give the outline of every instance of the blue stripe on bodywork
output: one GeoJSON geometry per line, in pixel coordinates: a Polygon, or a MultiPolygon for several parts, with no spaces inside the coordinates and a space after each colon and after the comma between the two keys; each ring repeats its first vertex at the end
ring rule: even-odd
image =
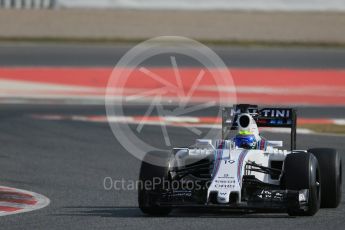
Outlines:
{"type": "Polygon", "coordinates": [[[238,163],[237,177],[238,181],[240,184],[240,185],[242,184],[241,179],[242,172],[243,168],[243,163],[246,156],[249,151],[247,150],[245,150],[241,152],[238,163]]]}
{"type": "Polygon", "coordinates": [[[217,149],[215,151],[215,157],[214,161],[215,160],[212,172],[212,180],[213,180],[215,176],[218,172],[222,158],[223,150],[225,147],[225,141],[223,140],[221,140],[219,145],[215,147],[217,147],[217,149]]]}

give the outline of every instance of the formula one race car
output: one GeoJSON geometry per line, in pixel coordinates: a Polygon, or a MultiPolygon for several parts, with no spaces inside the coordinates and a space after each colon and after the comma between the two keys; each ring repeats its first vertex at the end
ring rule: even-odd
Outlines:
{"type": "Polygon", "coordinates": [[[151,215],[168,215],[173,208],[198,207],[221,209],[230,209],[271,212],[285,212],[293,216],[313,216],[320,208],[336,208],[341,201],[342,175],[342,165],[340,157],[336,150],[325,148],[315,148],[307,150],[296,150],[296,110],[289,108],[266,108],[260,109],[255,105],[237,105],[232,108],[223,108],[222,140],[197,140],[195,146],[188,148],[174,148],[171,153],[159,152],[151,152],[146,155],[141,167],[140,178],[141,185],[138,194],[139,207],[145,213],[151,215]],[[291,150],[280,150],[284,142],[266,140],[259,132],[258,127],[282,127],[291,129],[291,150]],[[234,131],[237,135],[231,135],[234,131]]]}

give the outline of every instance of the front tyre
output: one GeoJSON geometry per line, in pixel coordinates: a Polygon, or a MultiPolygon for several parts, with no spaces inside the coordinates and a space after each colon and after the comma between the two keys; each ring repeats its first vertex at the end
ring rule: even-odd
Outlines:
{"type": "Polygon", "coordinates": [[[158,202],[161,192],[163,188],[163,184],[158,183],[168,179],[169,165],[171,154],[169,153],[156,151],[147,153],[142,162],[139,178],[140,184],[138,192],[138,201],[139,207],[143,213],[150,215],[159,216],[164,216],[169,214],[173,210],[169,207],[163,207],[159,206],[158,202]],[[153,162],[157,164],[157,165],[150,164],[149,162],[153,162]]]}
{"type": "Polygon", "coordinates": [[[298,190],[309,189],[308,202],[307,206],[303,209],[289,207],[288,211],[289,216],[312,216],[316,214],[320,207],[321,197],[321,193],[320,172],[317,159],[313,154],[304,152],[297,152],[287,155],[284,163],[285,183],[286,189],[291,190],[300,191],[298,190]]]}
{"type": "Polygon", "coordinates": [[[321,192],[321,208],[336,208],[340,204],[342,192],[342,164],[340,156],[335,149],[323,148],[315,148],[313,149],[309,149],[308,152],[312,153],[318,160],[320,168],[321,174],[322,187],[321,192]]]}

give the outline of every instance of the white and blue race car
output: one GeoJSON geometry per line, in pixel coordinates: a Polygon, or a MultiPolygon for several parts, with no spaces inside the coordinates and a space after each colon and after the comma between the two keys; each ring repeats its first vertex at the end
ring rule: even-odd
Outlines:
{"type": "Polygon", "coordinates": [[[138,194],[139,207],[145,213],[151,215],[167,215],[175,208],[183,208],[200,207],[218,209],[232,209],[271,212],[286,212],[290,215],[295,216],[301,215],[312,216],[321,208],[336,208],[341,200],[342,169],[341,158],[335,149],[317,148],[306,150],[296,150],[296,110],[289,108],[266,108],[260,109],[255,105],[240,104],[230,108],[224,108],[223,115],[222,140],[196,140],[194,147],[184,148],[174,148],[171,153],[159,152],[151,152],[146,155],[141,167],[139,180],[141,184],[138,194]],[[282,151],[283,141],[270,141],[261,136],[259,132],[259,127],[282,127],[291,129],[291,149],[282,151]],[[236,132],[236,136],[232,136],[231,132],[236,132]]]}

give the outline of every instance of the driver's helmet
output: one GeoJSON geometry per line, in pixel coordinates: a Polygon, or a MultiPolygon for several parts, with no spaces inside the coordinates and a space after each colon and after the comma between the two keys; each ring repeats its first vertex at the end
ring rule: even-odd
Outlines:
{"type": "Polygon", "coordinates": [[[238,148],[251,149],[256,149],[257,145],[257,141],[254,134],[248,131],[240,131],[236,136],[234,139],[235,144],[238,148]]]}

